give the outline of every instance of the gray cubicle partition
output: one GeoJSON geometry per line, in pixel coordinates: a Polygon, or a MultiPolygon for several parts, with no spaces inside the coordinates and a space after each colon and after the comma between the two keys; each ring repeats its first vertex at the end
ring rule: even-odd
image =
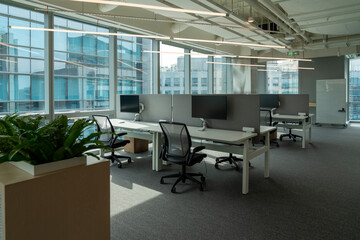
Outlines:
{"type": "Polygon", "coordinates": [[[279,94],[279,96],[280,106],[273,112],[275,113],[287,115],[298,115],[298,113],[304,113],[308,115],[309,113],[309,95],[307,94],[279,94]]]}
{"type": "MultiPolygon", "coordinates": [[[[238,130],[242,131],[244,127],[249,127],[254,128],[256,133],[260,134],[260,118],[259,114],[260,108],[260,98],[258,94],[246,95],[248,94],[236,94],[232,95],[228,94],[227,97],[227,120],[213,120],[207,119],[208,127],[213,128],[231,130],[238,130]]],[[[173,95],[173,121],[178,122],[182,122],[188,125],[201,127],[201,123],[200,119],[191,117],[191,95],[173,95]]]]}
{"type": "Polygon", "coordinates": [[[192,118],[191,115],[191,95],[173,95],[173,121],[176,122],[180,122],[190,126],[201,126],[201,120],[198,118],[192,118]]]}
{"type": "MultiPolygon", "coordinates": [[[[172,107],[171,95],[146,94],[140,94],[139,97],[139,102],[143,104],[145,108],[141,115],[141,120],[149,122],[157,122],[160,120],[164,120],[171,121],[172,117],[171,116],[172,107]]],[[[117,101],[116,117],[122,119],[133,120],[135,116],[135,113],[126,113],[120,112],[120,95],[117,95],[116,101],[117,101]]]]}

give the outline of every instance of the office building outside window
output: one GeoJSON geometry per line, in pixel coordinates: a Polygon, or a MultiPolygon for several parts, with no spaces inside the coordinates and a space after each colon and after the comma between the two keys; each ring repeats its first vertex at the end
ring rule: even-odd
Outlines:
{"type": "Polygon", "coordinates": [[[19,112],[44,112],[44,98],[45,94],[44,83],[44,32],[38,31],[23,30],[17,29],[10,29],[9,26],[31,27],[44,28],[44,14],[2,4],[0,4],[0,97],[0,114],[19,112]]]}
{"type": "MultiPolygon", "coordinates": [[[[200,55],[191,55],[191,93],[194,94],[207,94],[208,92],[208,67],[209,63],[206,62],[210,61],[209,57],[200,55]]],[[[198,53],[194,51],[193,51],[190,53],[198,53]]]]}
{"type": "Polygon", "coordinates": [[[356,58],[358,59],[350,59],[349,84],[349,119],[352,120],[360,120],[360,58],[356,58]]]}
{"type": "MultiPolygon", "coordinates": [[[[55,111],[86,110],[109,109],[109,37],[86,34],[59,32],[54,32],[54,65],[55,111]]],[[[60,17],[54,17],[54,29],[67,29],[84,31],[105,32],[109,32],[108,29],[93,25],[83,23],[60,17]]]]}
{"type": "MultiPolygon", "coordinates": [[[[221,64],[214,64],[214,93],[217,94],[224,94],[228,92],[228,80],[232,78],[229,76],[232,67],[231,65],[221,64]]],[[[214,57],[214,62],[227,63],[231,60],[229,58],[221,57],[214,57]]]]}
{"type": "Polygon", "coordinates": [[[287,67],[298,67],[298,61],[286,60],[282,60],[278,61],[268,61],[266,64],[267,83],[267,93],[274,94],[298,94],[298,69],[286,68],[287,67]]]}
{"type": "MultiPolygon", "coordinates": [[[[184,60],[184,55],[180,54],[162,53],[160,55],[160,94],[185,94],[185,88],[184,73],[185,69],[184,60]]],[[[160,43],[160,51],[165,52],[169,52],[184,53],[184,49],[160,43]]]]}
{"type": "Polygon", "coordinates": [[[144,53],[143,50],[152,50],[152,40],[148,39],[132,37],[118,36],[117,45],[117,69],[118,73],[117,86],[117,94],[147,94],[152,92],[152,68],[151,53],[144,53]]]}

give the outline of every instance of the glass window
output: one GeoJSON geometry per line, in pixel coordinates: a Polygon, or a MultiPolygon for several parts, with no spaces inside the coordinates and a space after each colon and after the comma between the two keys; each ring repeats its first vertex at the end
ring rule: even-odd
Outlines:
{"type": "Polygon", "coordinates": [[[148,39],[132,37],[118,37],[117,44],[117,69],[118,73],[117,90],[117,94],[148,94],[152,92],[152,57],[151,53],[142,52],[148,50],[152,50],[152,40],[148,39]]]}
{"type": "Polygon", "coordinates": [[[171,86],[171,78],[166,78],[165,81],[165,86],[171,86]]]}
{"type": "Polygon", "coordinates": [[[184,55],[181,53],[184,53],[184,49],[167,45],[160,42],[160,51],[165,52],[172,52],[170,53],[160,53],[160,93],[165,94],[175,93],[175,90],[179,94],[185,94],[184,69],[185,71],[184,62],[184,55]],[[167,79],[170,79],[171,83],[166,83],[167,79]]]}
{"type": "MultiPolygon", "coordinates": [[[[224,94],[228,92],[227,85],[228,85],[228,81],[230,81],[230,75],[229,77],[231,65],[223,64],[215,64],[213,65],[214,69],[214,93],[217,94],[224,94]]],[[[220,57],[214,57],[214,62],[225,63],[229,62],[231,60],[230,58],[220,57]]]]}
{"type": "Polygon", "coordinates": [[[358,59],[350,59],[350,67],[349,76],[350,74],[349,81],[349,92],[348,90],[349,98],[349,119],[352,120],[360,120],[360,58],[356,58],[358,59]]]}
{"type": "MultiPolygon", "coordinates": [[[[191,89],[193,94],[208,93],[208,64],[209,60],[208,56],[200,55],[191,55],[191,89]],[[202,79],[201,80],[200,84],[198,84],[198,79],[202,79]]],[[[194,51],[193,51],[190,53],[198,53],[194,51]]]]}
{"type": "Polygon", "coordinates": [[[298,94],[298,69],[290,68],[286,67],[298,67],[298,61],[288,60],[280,60],[278,61],[267,61],[266,66],[267,70],[272,70],[266,72],[267,76],[267,93],[274,94],[298,94]]]}
{"type": "Polygon", "coordinates": [[[44,32],[40,31],[36,31],[8,28],[9,26],[32,27],[44,28],[44,14],[16,7],[0,4],[0,74],[0,112],[4,114],[18,112],[44,112],[44,97],[45,93],[44,82],[44,32]]]}
{"type": "MultiPolygon", "coordinates": [[[[95,35],[78,33],[55,33],[54,38],[54,79],[55,111],[86,110],[109,109],[110,106],[109,97],[109,37],[105,36],[99,37],[95,35]]],[[[54,28],[59,29],[66,29],[97,32],[110,32],[105,28],[59,17],[54,17],[54,28]]]]}

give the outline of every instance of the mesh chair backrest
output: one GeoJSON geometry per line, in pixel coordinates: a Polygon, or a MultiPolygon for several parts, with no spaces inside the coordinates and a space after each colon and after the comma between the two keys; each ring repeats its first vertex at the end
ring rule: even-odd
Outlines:
{"type": "Polygon", "coordinates": [[[161,123],[159,123],[163,132],[165,136],[165,143],[167,147],[167,155],[177,157],[186,157],[186,155],[190,152],[191,144],[191,139],[187,128],[185,124],[181,123],[159,122],[161,123]]]}
{"type": "MultiPolygon", "coordinates": [[[[115,132],[113,127],[108,117],[107,116],[99,115],[94,115],[92,116],[95,121],[97,126],[98,132],[115,132]]],[[[113,134],[109,134],[103,134],[98,137],[98,141],[99,140],[103,142],[107,142],[113,139],[113,134]]]]}

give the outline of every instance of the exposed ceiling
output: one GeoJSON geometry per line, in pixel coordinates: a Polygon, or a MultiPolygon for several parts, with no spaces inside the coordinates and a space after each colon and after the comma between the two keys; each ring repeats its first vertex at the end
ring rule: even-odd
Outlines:
{"type": "MultiPolygon", "coordinates": [[[[63,14],[90,18],[94,20],[100,19],[102,24],[121,26],[129,31],[153,33],[174,37],[193,38],[242,42],[286,46],[287,48],[279,51],[286,52],[290,50],[304,51],[335,48],[341,48],[360,45],[360,0],[354,0],[216,0],[126,0],[126,2],[208,11],[230,13],[225,17],[219,17],[182,13],[169,12],[157,10],[150,10],[93,3],[81,3],[68,0],[14,0],[14,2],[31,5],[36,8],[47,8],[61,10],[63,14]],[[254,17],[255,23],[247,23],[248,17],[254,17]]],[[[211,48],[236,54],[244,50],[240,47],[215,46],[214,44],[201,44],[211,48]]],[[[252,47],[253,50],[266,50],[268,48],[252,47]]]]}

